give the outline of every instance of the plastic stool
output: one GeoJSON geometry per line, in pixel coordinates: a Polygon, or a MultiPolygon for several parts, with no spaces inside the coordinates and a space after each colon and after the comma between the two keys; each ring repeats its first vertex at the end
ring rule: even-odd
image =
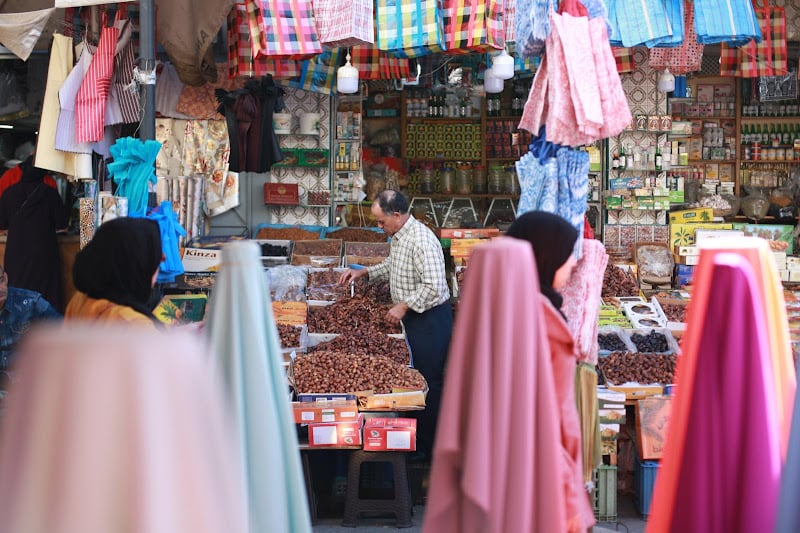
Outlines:
{"type": "Polygon", "coordinates": [[[396,527],[401,528],[411,527],[411,503],[409,491],[406,456],[406,452],[366,452],[362,450],[353,450],[350,455],[348,470],[348,479],[344,513],[342,525],[346,527],[355,527],[360,513],[393,513],[396,518],[396,527]],[[360,497],[360,474],[362,464],[371,462],[386,463],[392,463],[394,472],[394,499],[369,499],[360,497]]]}

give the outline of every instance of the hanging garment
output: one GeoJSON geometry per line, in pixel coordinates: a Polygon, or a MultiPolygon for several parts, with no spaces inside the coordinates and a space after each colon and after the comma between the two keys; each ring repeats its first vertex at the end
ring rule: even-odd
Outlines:
{"type": "Polygon", "coordinates": [[[78,61],[72,69],[58,92],[61,109],[58,118],[55,142],[55,149],[75,153],[91,154],[92,150],[90,143],[78,143],[76,139],[76,100],[77,94],[92,61],[93,48],[84,43],[78,61]]]}
{"type": "Polygon", "coordinates": [[[146,216],[149,186],[156,183],[156,178],[153,170],[155,161],[161,146],[159,142],[154,140],[142,140],[130,137],[122,137],[110,148],[114,161],[108,164],[108,171],[113,180],[117,184],[116,195],[128,198],[128,210],[129,216],[146,216]]]}
{"type": "Polygon", "coordinates": [[[564,490],[555,490],[554,483],[565,478],[558,403],[545,321],[544,306],[530,244],[516,239],[499,238],[473,249],[456,320],[444,387],[440,420],[434,449],[430,485],[422,531],[433,533],[498,533],[530,531],[556,533],[567,531],[567,513],[564,490]],[[499,303],[491,308],[485,305],[487,299],[499,303]],[[517,267],[508,271],[508,264],[513,264],[517,267]]]}
{"type": "Polygon", "coordinates": [[[227,244],[223,249],[223,259],[209,306],[206,330],[212,351],[212,362],[224,380],[224,390],[234,411],[236,431],[244,453],[238,470],[248,482],[243,488],[250,503],[250,532],[311,533],[311,526],[294,421],[286,390],[286,378],[282,363],[283,358],[269,298],[269,290],[260,259],[260,248],[253,242],[242,241],[227,244]]]}
{"type": "Polygon", "coordinates": [[[752,40],[759,42],[762,38],[753,5],[752,0],[727,0],[723,3],[716,0],[694,0],[695,8],[695,25],[698,42],[702,44],[713,44],[725,42],[733,46],[741,46],[752,40]]]}
{"type": "Polygon", "coordinates": [[[186,236],[186,231],[179,222],[170,202],[165,200],[147,216],[151,219],[155,220],[159,225],[161,240],[161,245],[164,257],[159,267],[157,281],[161,283],[173,283],[176,277],[184,273],[179,244],[179,238],[186,236]]]}
{"type": "Polygon", "coordinates": [[[114,62],[114,53],[119,32],[116,27],[102,27],[99,43],[85,76],[82,81],[76,96],[75,105],[75,121],[76,142],[91,142],[103,140],[104,134],[106,102],[110,88],[114,62]]]}
{"type": "Polygon", "coordinates": [[[35,155],[35,165],[39,168],[61,173],[71,176],[75,174],[75,157],[72,153],[57,150],[55,146],[60,107],[59,100],[59,89],[67,78],[74,64],[72,38],[56,33],[53,37],[44,98],[35,155]]]}
{"type": "Polygon", "coordinates": [[[112,125],[126,123],[138,123],[140,118],[140,107],[138,91],[132,92],[128,88],[133,79],[133,70],[135,65],[134,46],[131,38],[133,27],[130,20],[121,20],[114,25],[120,29],[120,34],[115,53],[113,75],[106,108],[105,125],[112,125]]]}
{"type": "Polygon", "coordinates": [[[684,348],[675,378],[681,390],[674,398],[660,467],[651,503],[647,532],[700,531],[711,533],[741,533],[757,531],[773,531],[777,508],[781,463],[781,431],[773,377],[766,312],[756,272],[743,254],[702,249],[698,269],[702,269],[705,286],[694,284],[706,304],[698,313],[694,290],[687,331],[692,340],[684,348]]]}
{"type": "Polygon", "coordinates": [[[155,0],[157,18],[158,38],[176,69],[182,82],[187,85],[198,86],[219,81],[212,45],[214,38],[222,27],[228,14],[236,2],[232,0],[155,0]]]}
{"type": "Polygon", "coordinates": [[[217,110],[218,103],[215,97],[215,90],[222,89],[230,91],[242,88],[247,80],[241,79],[228,79],[225,74],[226,66],[223,62],[216,65],[218,73],[218,82],[208,83],[197,87],[185,85],[180,94],[175,110],[194,119],[221,119],[220,115],[217,110]]]}
{"type": "Polygon", "coordinates": [[[589,20],[589,27],[600,98],[600,104],[603,120],[598,139],[609,138],[620,134],[624,129],[630,125],[633,118],[631,113],[626,94],[619,76],[617,61],[610,47],[606,25],[603,19],[598,17],[589,20]]]}
{"type": "Polygon", "coordinates": [[[157,78],[156,89],[156,112],[163,117],[181,119],[189,119],[191,117],[177,111],[176,108],[185,85],[181,82],[175,67],[168,62],[163,64],[157,78]]]}
{"type": "Polygon", "coordinates": [[[161,148],[156,159],[156,167],[157,175],[160,176],[176,178],[185,175],[183,168],[184,154],[184,144],[186,137],[186,129],[189,121],[184,120],[161,118],[156,119],[155,139],[161,143],[161,148]]]}
{"type": "MultiPolygon", "coordinates": [[[[602,442],[599,423],[599,406],[597,390],[598,384],[598,375],[595,365],[579,362],[577,368],[575,379],[575,389],[576,401],[581,430],[581,444],[584,481],[587,486],[593,485],[593,473],[602,463],[602,442]]],[[[594,486],[595,491],[601,490],[600,487],[594,486]]]]}
{"type": "Polygon", "coordinates": [[[55,9],[54,8],[18,13],[0,13],[0,43],[24,61],[28,59],[55,9]]]}
{"type": "Polygon", "coordinates": [[[219,380],[203,361],[208,349],[192,334],[173,331],[169,333],[108,325],[96,326],[79,323],[42,330],[21,345],[18,386],[12,385],[13,402],[8,402],[3,420],[0,454],[0,510],[4,531],[29,533],[134,531],[211,533],[247,531],[247,509],[242,488],[245,480],[238,466],[240,454],[219,380]]]}
{"type": "Polygon", "coordinates": [[[666,69],[667,65],[673,74],[684,74],[700,70],[702,62],[704,48],[703,44],[698,43],[697,34],[695,28],[694,1],[684,0],[684,10],[685,14],[684,25],[686,35],[682,44],[675,48],[651,48],[649,55],[649,62],[651,67],[658,70],[666,69]]]}

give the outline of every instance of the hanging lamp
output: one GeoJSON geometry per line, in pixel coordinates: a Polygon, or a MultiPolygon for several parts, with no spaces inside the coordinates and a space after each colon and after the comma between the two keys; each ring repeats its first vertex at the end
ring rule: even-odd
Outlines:
{"type": "Polygon", "coordinates": [[[337,70],[337,92],[345,94],[353,94],[358,92],[359,80],[359,76],[358,69],[352,66],[350,62],[351,56],[349,50],[348,51],[345,64],[337,70]]]}
{"type": "Polygon", "coordinates": [[[510,56],[504,48],[501,53],[493,57],[491,70],[493,71],[493,75],[501,80],[511,79],[514,74],[514,58],[510,56]]]}
{"type": "Polygon", "coordinates": [[[658,79],[657,84],[657,89],[659,92],[666,93],[674,91],[675,87],[675,78],[673,74],[669,71],[668,64],[665,69],[661,74],[658,79]]]}
{"type": "Polygon", "coordinates": [[[492,68],[484,70],[484,89],[486,93],[490,94],[494,94],[501,93],[504,87],[504,81],[496,76],[492,68]]]}

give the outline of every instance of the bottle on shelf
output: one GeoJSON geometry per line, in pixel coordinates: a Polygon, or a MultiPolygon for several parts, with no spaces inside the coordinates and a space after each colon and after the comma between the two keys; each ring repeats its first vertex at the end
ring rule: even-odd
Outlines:
{"type": "Polygon", "coordinates": [[[660,171],[662,170],[663,162],[663,157],[661,152],[660,145],[657,144],[655,150],[655,155],[654,159],[655,165],[655,170],[660,171]]]}
{"type": "Polygon", "coordinates": [[[620,166],[620,156],[619,152],[615,151],[614,151],[612,156],[612,160],[611,165],[612,169],[618,169],[620,166]]]}
{"type": "Polygon", "coordinates": [[[628,164],[627,155],[624,148],[624,143],[620,143],[619,159],[618,168],[620,170],[627,170],[628,164]]]}
{"type": "Polygon", "coordinates": [[[784,124],[783,126],[782,124],[781,140],[781,144],[786,145],[790,145],[792,141],[791,136],[791,135],[788,124],[784,124]]]}

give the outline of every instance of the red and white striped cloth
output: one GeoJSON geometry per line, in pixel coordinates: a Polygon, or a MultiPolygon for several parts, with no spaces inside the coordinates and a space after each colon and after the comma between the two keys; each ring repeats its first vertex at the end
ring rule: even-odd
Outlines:
{"type": "Polygon", "coordinates": [[[76,99],[76,142],[92,142],[102,140],[104,136],[106,102],[110,89],[113,71],[115,51],[119,30],[114,27],[103,27],[96,52],[78,91],[76,99]]]}

